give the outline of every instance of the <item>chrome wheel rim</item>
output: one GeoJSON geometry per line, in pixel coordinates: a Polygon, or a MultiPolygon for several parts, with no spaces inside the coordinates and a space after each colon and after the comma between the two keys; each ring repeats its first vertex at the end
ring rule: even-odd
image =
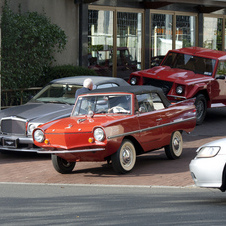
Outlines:
{"type": "Polygon", "coordinates": [[[203,101],[199,101],[196,105],[196,110],[197,112],[196,113],[197,117],[196,115],[197,119],[200,119],[202,117],[203,113],[204,110],[203,110],[205,106],[204,105],[203,101]]]}
{"type": "Polygon", "coordinates": [[[177,135],[176,133],[175,136],[173,140],[173,147],[174,153],[176,156],[180,156],[182,152],[182,144],[181,133],[180,135],[178,131],[177,135]]]}
{"type": "Polygon", "coordinates": [[[134,167],[136,155],[135,153],[135,149],[130,145],[129,144],[125,144],[121,150],[121,154],[120,159],[121,165],[124,169],[128,171],[132,169],[134,167]]]}

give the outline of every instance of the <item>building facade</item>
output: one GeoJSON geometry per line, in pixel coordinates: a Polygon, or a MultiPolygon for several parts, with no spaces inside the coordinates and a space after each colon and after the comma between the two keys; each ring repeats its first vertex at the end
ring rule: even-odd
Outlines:
{"type": "Polygon", "coordinates": [[[121,77],[127,79],[129,75],[132,71],[148,68],[164,56],[168,50],[178,48],[193,46],[197,46],[219,50],[226,50],[226,36],[225,32],[226,22],[225,1],[213,0],[200,0],[199,2],[191,0],[128,0],[40,0],[15,0],[10,2],[10,6],[13,10],[17,10],[19,3],[23,11],[32,11],[45,12],[52,22],[58,24],[65,32],[68,38],[68,43],[66,49],[62,54],[56,55],[57,64],[72,64],[92,68],[100,74],[105,75],[121,77]]]}

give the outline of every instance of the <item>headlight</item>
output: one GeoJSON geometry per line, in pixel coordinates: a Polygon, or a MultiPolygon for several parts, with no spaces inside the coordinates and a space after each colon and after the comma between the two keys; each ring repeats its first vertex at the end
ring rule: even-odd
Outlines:
{"type": "Polygon", "coordinates": [[[38,129],[34,132],[33,136],[35,141],[39,142],[39,143],[43,142],[45,138],[44,133],[42,130],[38,129]]]}
{"type": "Polygon", "coordinates": [[[40,124],[36,123],[29,123],[28,126],[27,130],[28,134],[28,135],[32,135],[33,132],[35,128],[36,128],[41,124],[39,123],[40,124]]]}
{"type": "Polygon", "coordinates": [[[177,86],[176,91],[177,94],[182,94],[184,92],[184,88],[181,86],[177,86]]]}
{"type": "Polygon", "coordinates": [[[220,147],[208,146],[206,147],[202,147],[198,152],[196,157],[199,158],[207,158],[216,156],[220,150],[220,147]]]}
{"type": "Polygon", "coordinates": [[[134,77],[133,78],[132,77],[130,81],[131,85],[136,85],[137,83],[137,79],[138,78],[134,77]]]}
{"type": "Polygon", "coordinates": [[[104,129],[98,128],[94,130],[94,138],[98,141],[103,141],[105,137],[105,135],[103,130],[104,129]]]}

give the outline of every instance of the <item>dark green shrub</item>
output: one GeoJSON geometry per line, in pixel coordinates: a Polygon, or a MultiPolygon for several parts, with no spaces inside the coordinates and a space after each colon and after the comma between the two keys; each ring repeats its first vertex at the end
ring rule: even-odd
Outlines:
{"type": "Polygon", "coordinates": [[[37,85],[35,86],[43,86],[47,84],[49,82],[54,79],[65,77],[77,76],[82,75],[97,75],[97,73],[93,70],[86,68],[77,66],[69,65],[62,65],[60,66],[55,66],[51,67],[46,71],[45,75],[41,77],[37,85]]]}
{"type": "MultiPolygon", "coordinates": [[[[48,69],[54,61],[53,52],[61,52],[65,47],[67,41],[66,36],[63,30],[55,24],[51,24],[51,21],[43,14],[39,14],[36,12],[27,12],[22,14],[21,12],[15,13],[11,11],[6,0],[2,10],[1,25],[2,36],[1,61],[1,72],[2,88],[7,89],[12,89],[16,90],[35,86],[40,79],[40,77],[43,77],[47,67],[48,69]]],[[[21,99],[22,92],[20,92],[14,95],[21,99]]]]}

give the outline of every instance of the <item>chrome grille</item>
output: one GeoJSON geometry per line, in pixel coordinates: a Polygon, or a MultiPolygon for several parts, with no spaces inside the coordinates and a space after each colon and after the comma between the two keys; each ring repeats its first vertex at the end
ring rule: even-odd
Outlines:
{"type": "Polygon", "coordinates": [[[20,118],[14,117],[10,117],[8,118],[3,118],[1,121],[1,131],[2,133],[17,134],[25,135],[26,133],[26,120],[20,118]]]}
{"type": "Polygon", "coordinates": [[[173,82],[166,81],[162,80],[155,79],[146,77],[143,77],[143,84],[146,85],[150,85],[161,88],[163,91],[166,96],[172,87],[173,83],[173,82]]]}

